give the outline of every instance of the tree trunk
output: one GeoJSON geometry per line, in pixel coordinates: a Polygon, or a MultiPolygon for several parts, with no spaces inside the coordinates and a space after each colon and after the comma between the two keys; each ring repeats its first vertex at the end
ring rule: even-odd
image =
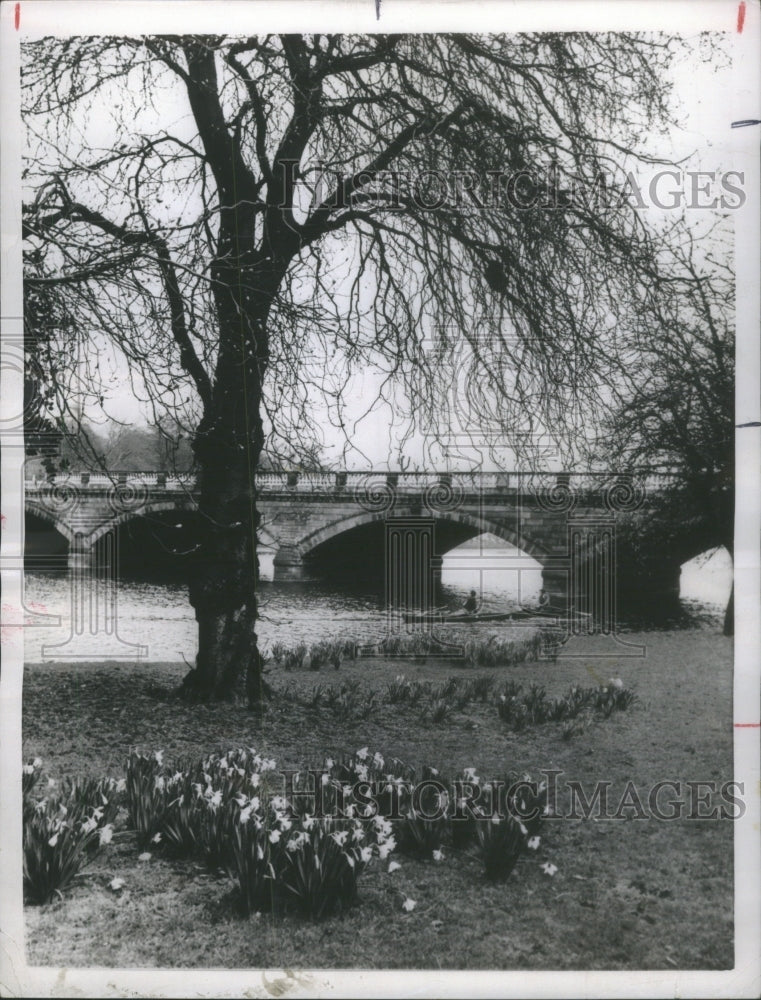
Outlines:
{"type": "Polygon", "coordinates": [[[201,498],[199,506],[206,520],[201,555],[190,588],[190,601],[195,610],[198,627],[198,652],[195,666],[183,681],[183,692],[190,701],[206,701],[237,698],[246,695],[251,706],[261,701],[268,691],[262,676],[263,661],[257,645],[256,627],[257,611],[256,514],[254,485],[247,476],[235,475],[234,470],[215,460],[214,468],[201,471],[201,498]]]}
{"type": "Polygon", "coordinates": [[[262,284],[261,275],[253,274],[228,260],[216,268],[216,298],[221,331],[219,358],[215,375],[213,399],[199,426],[193,445],[198,467],[200,491],[199,511],[203,519],[201,551],[189,596],[198,622],[198,651],[196,663],[183,682],[183,692],[191,701],[230,699],[246,695],[250,706],[260,703],[270,691],[263,677],[263,659],[258,649],[256,632],[257,608],[256,589],[258,574],[256,539],[259,517],[256,505],[255,473],[263,444],[261,410],[262,382],[266,365],[266,324],[272,295],[252,301],[251,288],[262,284]]]}

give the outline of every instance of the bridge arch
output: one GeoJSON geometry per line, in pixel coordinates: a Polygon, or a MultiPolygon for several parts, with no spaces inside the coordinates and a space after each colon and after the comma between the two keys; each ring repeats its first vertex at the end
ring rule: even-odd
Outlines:
{"type": "Polygon", "coordinates": [[[25,512],[49,524],[53,527],[66,539],[70,547],[74,545],[76,533],[66,521],[56,515],[45,506],[34,501],[27,500],[25,503],[25,512]]]}
{"type": "MultiPolygon", "coordinates": [[[[487,532],[496,535],[532,557],[544,567],[550,556],[546,549],[533,539],[518,532],[508,524],[496,519],[476,516],[456,510],[438,513],[434,517],[435,521],[455,523],[473,529],[473,537],[487,532]]],[[[294,547],[296,554],[302,559],[307,558],[320,545],[353,529],[377,522],[385,522],[388,518],[388,513],[363,512],[334,520],[297,541],[294,547]]],[[[394,517],[405,518],[420,517],[419,511],[408,509],[399,509],[394,511],[394,517]]]]}
{"type": "Polygon", "coordinates": [[[130,510],[126,510],[116,514],[98,526],[88,535],[86,540],[89,545],[94,545],[99,539],[119,525],[139,517],[164,511],[195,511],[197,507],[193,500],[178,496],[178,499],[148,502],[130,510]]]}

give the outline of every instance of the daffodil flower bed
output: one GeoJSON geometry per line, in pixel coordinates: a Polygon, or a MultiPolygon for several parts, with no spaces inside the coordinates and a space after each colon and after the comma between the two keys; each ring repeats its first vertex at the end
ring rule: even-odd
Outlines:
{"type": "Polygon", "coordinates": [[[515,730],[519,731],[527,726],[551,722],[561,722],[574,719],[583,712],[589,711],[606,718],[616,711],[623,711],[630,707],[636,699],[634,692],[624,687],[621,679],[611,679],[605,684],[588,688],[572,687],[564,697],[553,699],[548,698],[544,686],[532,685],[527,693],[523,694],[521,686],[513,683],[506,685],[497,697],[496,705],[499,716],[515,730]]]}
{"type": "Polygon", "coordinates": [[[117,796],[122,787],[113,779],[65,782],[59,791],[34,802],[32,794],[39,781],[43,763],[38,758],[22,767],[23,821],[23,881],[25,898],[29,903],[44,904],[63,892],[102,846],[110,842],[113,834],[113,822],[118,808],[117,796]]]}
{"type": "MultiPolygon", "coordinates": [[[[437,863],[444,862],[452,850],[468,849],[481,858],[487,879],[506,879],[522,852],[534,850],[547,790],[533,785],[527,775],[484,783],[471,767],[452,779],[444,779],[434,767],[424,767],[419,781],[413,768],[398,759],[387,760],[365,747],[340,759],[327,758],[320,770],[278,772],[275,760],[246,748],[211,755],[194,765],[171,768],[160,753],[129,752],[125,779],[65,781],[55,796],[34,801],[32,795],[39,782],[40,761],[24,766],[24,881],[28,902],[43,903],[62,892],[98,849],[110,842],[122,800],[140,860],[150,860],[155,849],[173,858],[202,858],[209,870],[231,879],[242,912],[296,912],[316,920],[345,910],[357,901],[359,880],[369,866],[381,861],[389,874],[400,867],[390,857],[395,851],[437,863]]],[[[122,889],[124,880],[114,879],[111,891],[122,889]]]]}

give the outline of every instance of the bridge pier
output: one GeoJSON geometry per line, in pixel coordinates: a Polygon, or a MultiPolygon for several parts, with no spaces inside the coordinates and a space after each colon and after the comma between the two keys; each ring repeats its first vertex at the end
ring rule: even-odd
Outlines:
{"type": "Polygon", "coordinates": [[[285,544],[280,546],[273,559],[273,579],[274,583],[287,582],[303,582],[310,578],[306,566],[302,557],[295,546],[285,544]]]}
{"type": "Polygon", "coordinates": [[[68,557],[68,569],[82,572],[88,571],[93,567],[94,561],[94,547],[86,542],[84,537],[81,533],[77,533],[69,548],[68,557]]]}

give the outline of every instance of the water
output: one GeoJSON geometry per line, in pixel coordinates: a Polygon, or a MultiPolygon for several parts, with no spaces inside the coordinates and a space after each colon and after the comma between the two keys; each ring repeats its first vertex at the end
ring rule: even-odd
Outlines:
{"type": "MultiPolygon", "coordinates": [[[[261,620],[258,632],[265,647],[279,641],[287,646],[331,638],[356,638],[366,643],[382,637],[387,631],[381,581],[377,589],[357,589],[333,583],[317,582],[298,584],[261,583],[259,595],[261,620]]],[[[461,608],[471,588],[477,590],[483,611],[501,611],[519,604],[534,604],[542,583],[539,564],[511,546],[490,543],[486,545],[479,547],[476,540],[454,550],[444,558],[440,603],[452,609],[461,608]]],[[[196,625],[184,584],[164,581],[121,580],[117,589],[118,638],[124,642],[146,645],[149,661],[193,661],[196,651],[196,625]]],[[[24,632],[26,662],[55,658],[55,654],[42,655],[42,647],[66,642],[71,632],[71,603],[68,576],[28,572],[26,576],[25,602],[28,609],[61,615],[61,627],[27,627],[24,632]]],[[[717,609],[728,598],[732,565],[719,554],[709,561],[686,563],[682,579],[682,596],[717,609]]],[[[106,645],[97,636],[88,636],[87,650],[92,649],[92,660],[104,654],[106,645]]],[[[21,630],[5,629],[4,642],[21,630]]],[[[126,646],[120,648],[126,658],[135,653],[126,646]]],[[[74,647],[61,647],[61,653],[74,652],[74,647]]],[[[490,631],[500,628],[492,623],[490,631]]]]}

